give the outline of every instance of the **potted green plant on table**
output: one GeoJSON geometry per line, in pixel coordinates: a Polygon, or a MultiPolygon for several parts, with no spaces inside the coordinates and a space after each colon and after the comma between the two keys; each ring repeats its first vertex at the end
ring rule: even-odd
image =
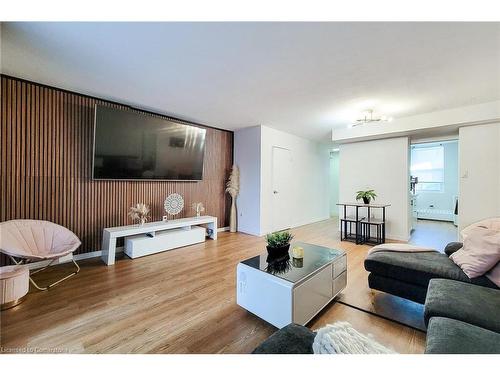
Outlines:
{"type": "Polygon", "coordinates": [[[375,200],[375,197],[378,195],[373,191],[375,190],[369,190],[365,191],[357,191],[356,200],[360,200],[362,199],[365,204],[370,204],[370,203],[371,200],[375,200]]]}
{"type": "Polygon", "coordinates": [[[277,232],[271,233],[266,235],[267,248],[268,254],[272,257],[280,256],[288,253],[289,247],[290,247],[290,243],[293,238],[293,236],[290,232],[286,231],[277,232]]]}

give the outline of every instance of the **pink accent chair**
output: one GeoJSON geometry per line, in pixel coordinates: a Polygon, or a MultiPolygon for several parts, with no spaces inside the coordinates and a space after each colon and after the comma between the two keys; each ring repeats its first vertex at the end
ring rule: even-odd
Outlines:
{"type": "MultiPolygon", "coordinates": [[[[0,223],[0,251],[10,257],[15,264],[23,264],[47,260],[50,262],[44,267],[31,272],[32,275],[46,269],[50,266],[57,260],[62,257],[72,253],[82,244],[75,234],[66,228],[48,221],[36,220],[12,220],[0,223]]],[[[75,275],[81,270],[73,258],[72,261],[76,267],[76,271],[53,283],[45,287],[41,287],[35,283],[30,276],[31,283],[39,290],[46,290],[75,275]]]]}

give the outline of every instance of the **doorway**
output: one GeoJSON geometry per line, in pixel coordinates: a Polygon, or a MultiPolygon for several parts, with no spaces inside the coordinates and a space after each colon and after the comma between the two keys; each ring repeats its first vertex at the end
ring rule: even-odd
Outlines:
{"type": "Polygon", "coordinates": [[[334,149],[330,150],[329,175],[329,181],[330,203],[330,217],[338,219],[339,215],[338,205],[339,201],[339,147],[334,149]]]}
{"type": "Polygon", "coordinates": [[[272,220],[272,225],[273,231],[278,231],[287,229],[291,227],[291,221],[293,213],[293,193],[292,189],[293,185],[293,163],[292,154],[289,149],[273,146],[272,153],[272,203],[273,207],[272,220]]]}
{"type": "Polygon", "coordinates": [[[411,225],[412,229],[410,243],[417,245],[429,247],[442,251],[448,242],[457,241],[458,191],[459,182],[458,175],[458,140],[454,139],[445,141],[418,143],[410,145],[410,179],[411,183],[410,200],[412,218],[411,225]]]}

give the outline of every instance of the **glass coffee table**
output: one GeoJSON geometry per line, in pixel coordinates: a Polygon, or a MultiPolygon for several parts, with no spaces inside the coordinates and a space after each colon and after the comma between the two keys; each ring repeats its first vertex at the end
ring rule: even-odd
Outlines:
{"type": "Polygon", "coordinates": [[[299,242],[293,242],[288,253],[280,257],[270,258],[267,252],[240,262],[237,267],[237,304],[275,326],[281,328],[292,322],[303,325],[309,322],[316,315],[346,287],[347,281],[347,259],[345,251],[299,242]],[[292,249],[297,246],[302,247],[305,251],[302,259],[293,258],[292,249]]]}

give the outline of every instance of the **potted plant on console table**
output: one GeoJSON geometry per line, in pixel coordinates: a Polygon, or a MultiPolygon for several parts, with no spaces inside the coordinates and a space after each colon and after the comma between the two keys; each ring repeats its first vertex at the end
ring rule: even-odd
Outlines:
{"type": "Polygon", "coordinates": [[[266,235],[267,249],[269,255],[273,257],[280,256],[288,253],[290,245],[291,240],[293,239],[293,235],[287,231],[280,232],[276,232],[272,233],[266,235]]]}
{"type": "Polygon", "coordinates": [[[363,200],[364,204],[370,204],[371,199],[375,200],[376,194],[374,191],[375,190],[368,190],[366,191],[357,191],[356,200],[363,200]]]}

